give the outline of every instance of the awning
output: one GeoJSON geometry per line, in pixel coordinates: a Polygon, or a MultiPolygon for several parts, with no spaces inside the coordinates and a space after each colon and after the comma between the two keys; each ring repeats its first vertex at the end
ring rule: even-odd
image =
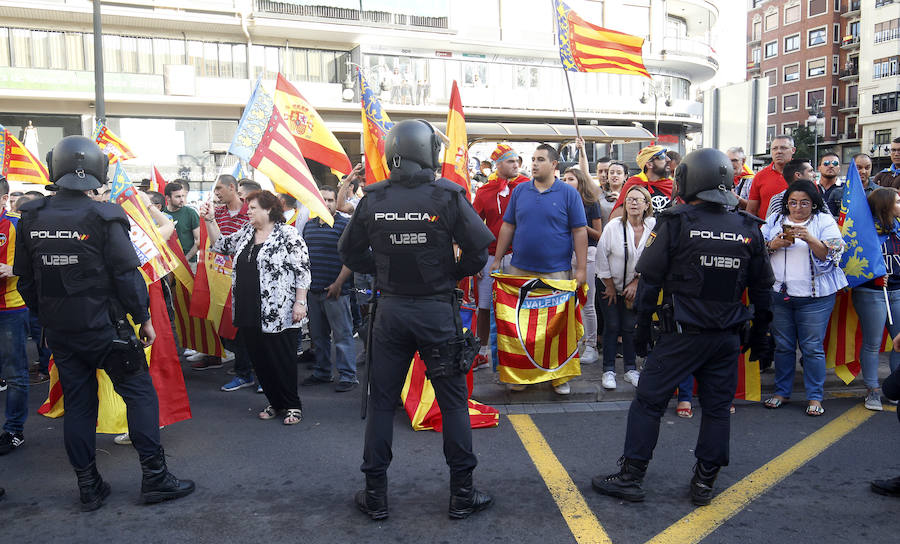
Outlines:
{"type": "MultiPolygon", "coordinates": [[[[466,122],[466,128],[469,144],[479,141],[511,141],[568,142],[574,140],[576,136],[575,127],[571,124],[556,124],[540,123],[536,124],[501,122],[466,122]]],[[[630,126],[600,125],[579,125],[581,135],[586,141],[601,143],[625,143],[635,141],[651,141],[655,139],[654,135],[644,127],[630,126]]],[[[446,133],[446,123],[440,122],[433,124],[440,130],[446,133]]]]}

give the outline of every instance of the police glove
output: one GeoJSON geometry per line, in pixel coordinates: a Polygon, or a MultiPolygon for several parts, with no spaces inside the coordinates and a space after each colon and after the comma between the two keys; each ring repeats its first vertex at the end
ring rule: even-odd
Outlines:
{"type": "Polygon", "coordinates": [[[770,312],[764,312],[759,315],[754,316],[753,323],[749,335],[749,340],[744,347],[744,351],[749,350],[749,361],[771,361],[774,356],[774,340],[771,335],[769,329],[772,317],[770,312]]]}
{"type": "Polygon", "coordinates": [[[639,314],[635,325],[634,344],[636,355],[643,357],[647,356],[652,346],[651,337],[651,329],[652,323],[650,314],[639,314]]]}

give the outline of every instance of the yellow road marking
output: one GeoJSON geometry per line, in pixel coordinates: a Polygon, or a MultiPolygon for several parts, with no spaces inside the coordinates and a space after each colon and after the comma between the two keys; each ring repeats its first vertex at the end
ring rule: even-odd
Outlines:
{"type": "Polygon", "coordinates": [[[883,408],[885,411],[896,412],[897,410],[897,406],[895,405],[887,405],[883,406],[883,408]]]}
{"type": "Polygon", "coordinates": [[[876,412],[868,410],[862,405],[857,405],[806,438],[802,440],[768,463],[747,476],[717,496],[709,506],[698,508],[650,540],[647,544],[696,544],[744,508],[753,500],[778,483],[874,415],[876,412]]]}
{"type": "Polygon", "coordinates": [[[546,485],[576,540],[580,544],[611,544],[609,537],[589,507],[573,481],[553,452],[529,415],[513,414],[508,417],[530,457],[546,485]]]}

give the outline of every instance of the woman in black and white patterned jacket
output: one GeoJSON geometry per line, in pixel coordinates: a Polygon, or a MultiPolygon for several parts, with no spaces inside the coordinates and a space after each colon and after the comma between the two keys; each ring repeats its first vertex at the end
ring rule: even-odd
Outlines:
{"type": "Polygon", "coordinates": [[[268,420],[283,415],[283,424],[288,425],[299,423],[302,418],[301,403],[297,389],[296,351],[300,324],[307,316],[306,295],[311,279],[308,253],[305,243],[296,229],[284,224],[281,200],[270,191],[257,191],[247,195],[249,223],[231,235],[221,236],[214,219],[213,207],[205,202],[200,211],[206,222],[213,251],[232,256],[234,262],[232,274],[232,307],[234,323],[246,344],[260,384],[270,404],[259,414],[259,419],[268,420]]]}

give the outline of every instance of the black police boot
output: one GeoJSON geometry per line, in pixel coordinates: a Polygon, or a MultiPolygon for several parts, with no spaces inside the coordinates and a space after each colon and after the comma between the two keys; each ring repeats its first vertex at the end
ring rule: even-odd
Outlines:
{"type": "Polygon", "coordinates": [[[889,480],[876,480],[871,482],[871,488],[873,492],[887,496],[900,497],[900,476],[889,480]]]}
{"type": "Polygon", "coordinates": [[[388,516],[387,483],[387,475],[375,476],[366,475],[366,488],[357,492],[355,496],[355,503],[360,511],[367,515],[373,520],[385,520],[388,516]]]}
{"type": "Polygon", "coordinates": [[[631,502],[640,502],[644,500],[645,492],[642,488],[642,483],[649,462],[626,458],[623,456],[619,461],[620,468],[619,472],[605,476],[597,475],[592,480],[592,487],[599,493],[619,498],[631,502]]]}
{"type": "Polygon", "coordinates": [[[155,503],[183,497],[195,491],[195,483],[190,480],[180,480],[167,470],[164,451],[161,447],[156,454],[141,460],[142,471],[141,498],[144,503],[155,503]]]}
{"type": "Polygon", "coordinates": [[[99,509],[103,504],[104,499],[108,497],[111,491],[110,485],[103,480],[96,467],[95,461],[83,469],[75,468],[80,494],[81,510],[85,512],[92,511],[99,509]]]}
{"type": "Polygon", "coordinates": [[[713,497],[714,491],[713,487],[720,468],[719,466],[705,464],[704,462],[699,461],[695,464],[694,471],[694,475],[690,483],[690,494],[692,502],[696,505],[701,506],[709,505],[713,497]]]}
{"type": "Polygon", "coordinates": [[[493,501],[491,496],[474,488],[473,481],[472,472],[471,471],[455,475],[451,475],[451,480],[450,484],[451,494],[448,513],[451,519],[464,519],[474,513],[485,509],[492,505],[493,501]]]}

